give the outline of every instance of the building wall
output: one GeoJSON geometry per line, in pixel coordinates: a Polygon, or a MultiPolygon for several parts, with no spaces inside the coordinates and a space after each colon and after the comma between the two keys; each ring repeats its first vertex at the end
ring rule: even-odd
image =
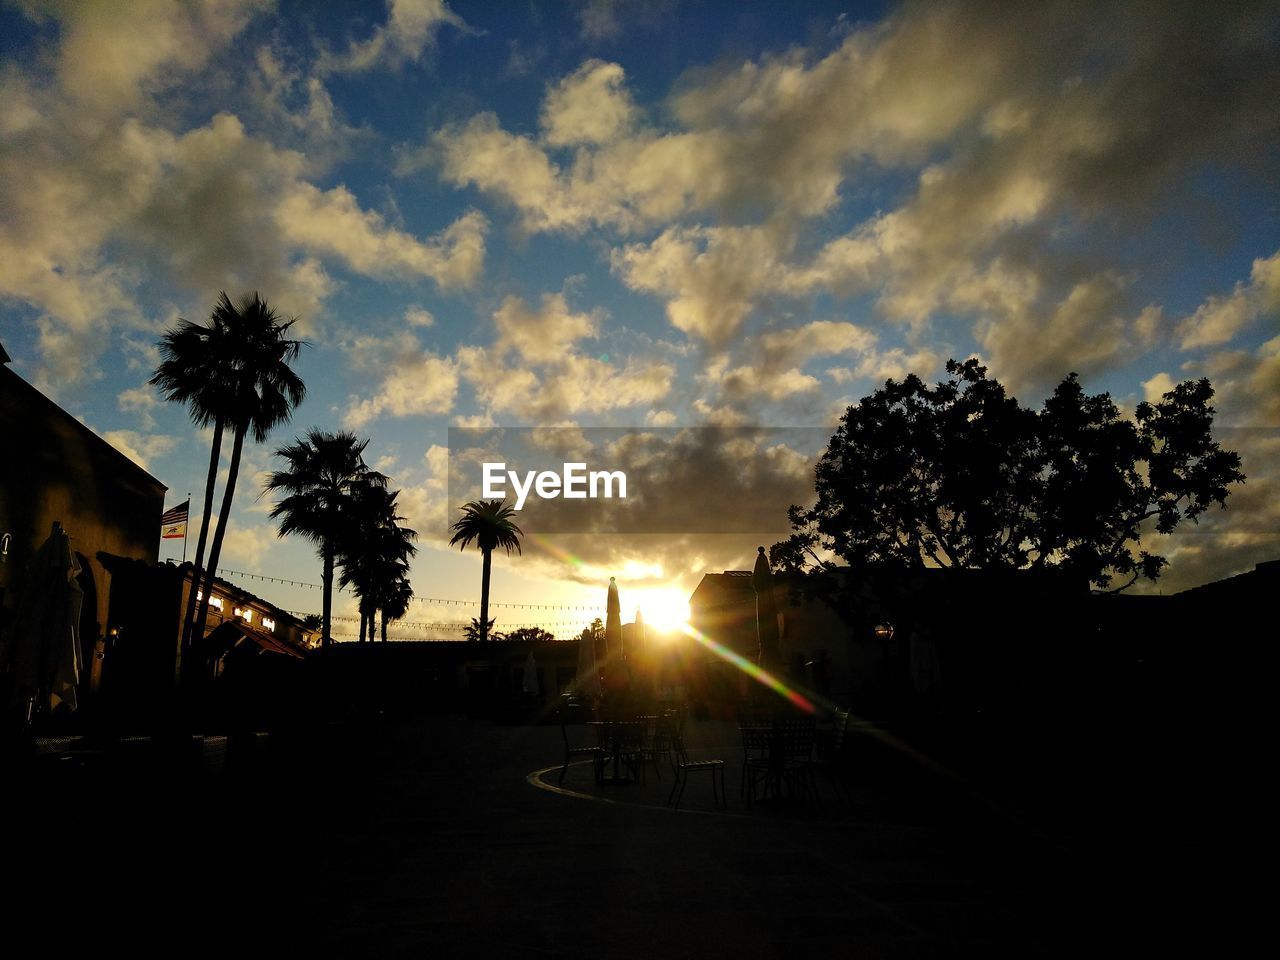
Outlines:
{"type": "Polygon", "coordinates": [[[112,575],[98,556],[102,553],[154,562],[158,555],[160,522],[166,487],[9,369],[0,364],[0,534],[11,534],[8,556],[0,566],[0,637],[15,613],[31,557],[48,536],[55,521],[62,523],[82,567],[85,602],[81,630],[87,665],[93,664],[92,648],[107,627],[112,575]]]}

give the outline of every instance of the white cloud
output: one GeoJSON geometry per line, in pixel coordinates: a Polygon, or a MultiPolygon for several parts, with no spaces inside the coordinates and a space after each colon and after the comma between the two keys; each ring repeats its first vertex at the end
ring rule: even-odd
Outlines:
{"type": "Polygon", "coordinates": [[[1210,296],[1194,313],[1177,324],[1175,332],[1183,350],[1220,345],[1231,340],[1261,316],[1280,312],[1280,251],[1267,258],[1258,258],[1253,261],[1249,283],[1237,283],[1232,293],[1226,297],[1210,296]]]}
{"type": "Polygon", "coordinates": [[[587,144],[599,145],[615,141],[630,128],[634,120],[635,107],[624,86],[624,72],[619,65],[592,59],[549,90],[542,107],[541,120],[544,142],[551,148],[587,144]]]}
{"type": "Polygon", "coordinates": [[[346,187],[320,190],[307,179],[317,172],[315,160],[249,133],[239,117],[223,111],[200,126],[182,129],[154,99],[172,79],[189,77],[187,69],[172,71],[166,37],[180,37],[181,59],[191,69],[214,61],[248,20],[249,5],[208,2],[185,5],[131,5],[114,23],[100,4],[61,11],[61,43],[51,60],[60,65],[56,80],[44,83],[37,69],[0,73],[0,127],[15,148],[0,154],[0,295],[34,307],[43,365],[34,378],[41,383],[74,383],[94,371],[93,359],[118,326],[154,330],[135,302],[144,285],[175,285],[185,312],[194,298],[202,311],[219,290],[262,289],[281,310],[311,323],[338,285],[325,266],[335,262],[359,274],[414,279],[427,276],[446,289],[473,284],[483,266],[485,219],[471,212],[433,236],[422,240],[363,207],[346,187]],[[154,20],[164,50],[134,65],[114,62],[132,49],[128,42],[113,51],[106,40],[147,14],[154,20]],[[71,64],[73,51],[101,42],[97,61],[71,64]],[[100,98],[82,92],[91,82],[102,83],[100,98]],[[102,118],[107,109],[129,110],[126,116],[102,118]]]}
{"type": "Polygon", "coordinates": [[[386,277],[429,277],[443,287],[470,286],[478,277],[483,264],[487,223],[484,217],[474,210],[462,216],[438,235],[425,242],[387,224],[380,214],[362,209],[353,194],[342,185],[324,192],[306,182],[294,182],[275,210],[276,222],[285,240],[317,254],[335,256],[361,274],[386,277]]]}
{"type": "Polygon", "coordinates": [[[1175,382],[1167,372],[1162,371],[1142,383],[1144,398],[1147,402],[1152,403],[1158,402],[1165,394],[1174,388],[1175,382]]]}
{"type": "MultiPolygon", "coordinates": [[[[446,414],[452,410],[459,384],[458,369],[455,361],[420,348],[411,335],[406,333],[398,342],[395,355],[382,369],[389,368],[373,396],[362,399],[352,398],[343,417],[344,424],[351,429],[359,429],[383,414],[398,417],[423,415],[446,414]]],[[[373,358],[365,353],[361,361],[365,369],[371,369],[373,358]]],[[[385,342],[375,346],[385,348],[385,342]]]]}
{"type": "Polygon", "coordinates": [[[564,357],[579,340],[597,337],[599,324],[596,316],[585,313],[573,313],[569,308],[564,294],[543,294],[540,309],[530,309],[521,298],[512,296],[506,297],[494,316],[499,336],[494,348],[500,353],[513,349],[526,363],[539,364],[552,363],[564,357]]]}
{"type": "Polygon", "coordinates": [[[233,519],[228,524],[222,546],[221,561],[227,564],[247,567],[251,569],[261,569],[263,562],[278,541],[274,528],[268,524],[245,526],[233,519]]]}
{"type": "Polygon", "coordinates": [[[57,69],[60,85],[73,100],[97,111],[118,111],[137,107],[146,95],[187,78],[207,64],[213,53],[239,33],[254,14],[267,6],[262,0],[195,0],[185,3],[145,0],[126,4],[83,3],[57,5],[60,35],[57,69]]]}
{"type": "Polygon", "coordinates": [[[121,391],[117,396],[117,406],[122,411],[133,412],[138,415],[139,425],[145,430],[151,430],[155,424],[153,412],[161,404],[150,386],[141,386],[121,391]]]}
{"type": "Polygon", "coordinates": [[[409,326],[417,328],[424,328],[434,326],[435,320],[432,314],[426,309],[416,306],[411,306],[405,310],[404,319],[409,326]]]}
{"type": "Polygon", "coordinates": [[[105,431],[102,436],[107,442],[144,469],[150,469],[150,462],[171,452],[176,446],[177,440],[171,436],[142,433],[130,430],[105,431]]]}
{"type": "Polygon", "coordinates": [[[331,58],[327,66],[337,70],[355,72],[381,67],[395,68],[420,59],[426,49],[434,43],[435,36],[444,24],[465,29],[466,25],[442,0],[388,0],[389,12],[387,22],[381,26],[366,40],[352,42],[345,54],[331,58]]]}

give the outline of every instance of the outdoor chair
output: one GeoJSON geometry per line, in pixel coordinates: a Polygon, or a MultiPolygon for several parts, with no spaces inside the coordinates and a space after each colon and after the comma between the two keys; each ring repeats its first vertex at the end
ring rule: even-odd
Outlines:
{"type": "Polygon", "coordinates": [[[676,767],[677,759],[675,745],[679,742],[682,735],[684,719],[684,712],[682,708],[674,707],[665,710],[657,717],[651,751],[655,767],[664,757],[674,772],[676,767]]]}
{"type": "Polygon", "coordinates": [[[787,794],[792,797],[810,795],[820,803],[813,761],[816,738],[816,722],[814,716],[790,719],[780,721],[781,772],[787,794]]]}
{"type": "Polygon", "coordinates": [[[618,721],[610,725],[611,734],[613,741],[611,747],[617,759],[632,778],[643,781],[645,777],[646,752],[645,747],[649,725],[646,718],[618,721]]]}
{"type": "Polygon", "coordinates": [[[569,709],[575,705],[571,703],[563,706],[557,711],[565,750],[565,757],[557,783],[562,784],[570,764],[576,758],[586,758],[592,761],[594,778],[598,784],[603,779],[605,752],[600,745],[589,745],[575,744],[570,738],[568,713],[569,709]]]}
{"type": "Polygon", "coordinates": [[[666,742],[663,718],[656,715],[647,715],[639,718],[643,726],[642,733],[642,739],[640,747],[642,763],[646,765],[652,764],[659,780],[661,780],[660,760],[664,756],[670,757],[670,749],[666,742]]]}
{"type": "Polygon", "coordinates": [[[691,760],[687,753],[681,736],[672,742],[675,759],[675,780],[667,801],[670,805],[674,800],[674,808],[678,811],[690,774],[708,771],[711,778],[714,804],[728,808],[727,795],[725,784],[725,761],[721,759],[709,759],[691,760]]]}
{"type": "Polygon", "coordinates": [[[741,790],[749,806],[759,799],[799,798],[812,795],[817,800],[816,779],[811,766],[816,735],[816,720],[811,717],[778,718],[768,722],[757,720],[744,720],[740,727],[744,754],[741,790]]]}
{"type": "Polygon", "coordinates": [[[810,762],[809,767],[815,774],[820,772],[830,781],[837,799],[852,804],[852,797],[847,781],[851,771],[851,758],[849,729],[851,721],[851,712],[846,710],[837,710],[830,740],[824,744],[820,744],[816,755],[810,762]]]}

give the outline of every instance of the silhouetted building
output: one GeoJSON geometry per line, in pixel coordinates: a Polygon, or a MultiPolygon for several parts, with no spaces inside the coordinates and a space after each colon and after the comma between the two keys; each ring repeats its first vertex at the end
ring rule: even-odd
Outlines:
{"type": "MultiPolygon", "coordinates": [[[[178,681],[181,628],[191,585],[193,564],[157,564],[113,557],[103,558],[114,576],[110,610],[111,633],[104,654],[107,694],[116,723],[123,728],[147,727],[164,707],[166,698],[178,681]]],[[[270,681],[288,672],[318,644],[318,632],[307,627],[303,620],[232,583],[216,577],[203,637],[192,646],[191,680],[203,689],[205,700],[217,700],[224,690],[242,681],[253,686],[255,699],[270,698],[270,681]]]]}
{"type": "MultiPolygon", "coordinates": [[[[1033,698],[1048,684],[1059,684],[1081,667],[1069,647],[1086,622],[1088,594],[1085,582],[1054,572],[990,572],[931,568],[915,571],[873,566],[856,574],[849,568],[808,576],[775,578],[774,597],[778,617],[783,681],[869,714],[887,715],[914,709],[994,709],[1004,701],[1033,698]]],[[[716,643],[754,662],[758,653],[756,601],[749,570],[706,574],[690,598],[691,624],[716,643]]],[[[724,697],[727,684],[740,693],[748,689],[735,667],[717,665],[707,654],[709,696],[724,697]]]]}
{"type": "MultiPolygon", "coordinates": [[[[84,593],[80,630],[84,669],[80,682],[82,691],[96,689],[100,676],[102,641],[108,625],[112,572],[101,561],[104,554],[155,562],[158,554],[161,515],[166,486],[9,369],[7,354],[0,363],[0,552],[0,641],[14,616],[31,558],[58,521],[71,538],[71,546],[81,566],[80,583],[84,593]]],[[[81,704],[92,698],[80,696],[81,704]]]]}

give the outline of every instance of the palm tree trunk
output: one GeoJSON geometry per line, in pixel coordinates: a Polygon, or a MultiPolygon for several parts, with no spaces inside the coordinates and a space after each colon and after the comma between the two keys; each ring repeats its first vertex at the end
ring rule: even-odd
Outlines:
{"type": "Polygon", "coordinates": [[[202,516],[191,576],[190,588],[183,619],[175,673],[179,683],[189,664],[185,664],[186,652],[190,649],[192,629],[196,610],[198,588],[202,578],[202,567],[212,509],[212,504],[220,455],[223,426],[222,419],[215,420],[208,471],[202,508],[202,516]]]}
{"type": "Polygon", "coordinates": [[[366,642],[366,637],[368,621],[368,615],[365,611],[361,610],[360,619],[359,640],[360,644],[366,642]]]}
{"type": "Polygon", "coordinates": [[[483,550],[482,587],[479,635],[482,646],[488,642],[488,614],[492,550],[483,550]]]}
{"type": "Polygon", "coordinates": [[[386,611],[383,609],[381,617],[381,638],[383,643],[387,642],[388,636],[387,637],[388,627],[386,611]]]}
{"type": "Polygon", "coordinates": [[[322,607],[322,649],[327,650],[331,643],[332,588],[335,564],[333,547],[326,542],[323,548],[323,560],[322,583],[323,596],[322,607]]]}
{"type": "Polygon", "coordinates": [[[212,543],[210,548],[209,567],[205,580],[203,594],[193,634],[193,643],[198,639],[203,639],[208,610],[215,580],[218,562],[232,506],[247,425],[237,425],[235,430],[232,451],[227,480],[212,543]]]}

